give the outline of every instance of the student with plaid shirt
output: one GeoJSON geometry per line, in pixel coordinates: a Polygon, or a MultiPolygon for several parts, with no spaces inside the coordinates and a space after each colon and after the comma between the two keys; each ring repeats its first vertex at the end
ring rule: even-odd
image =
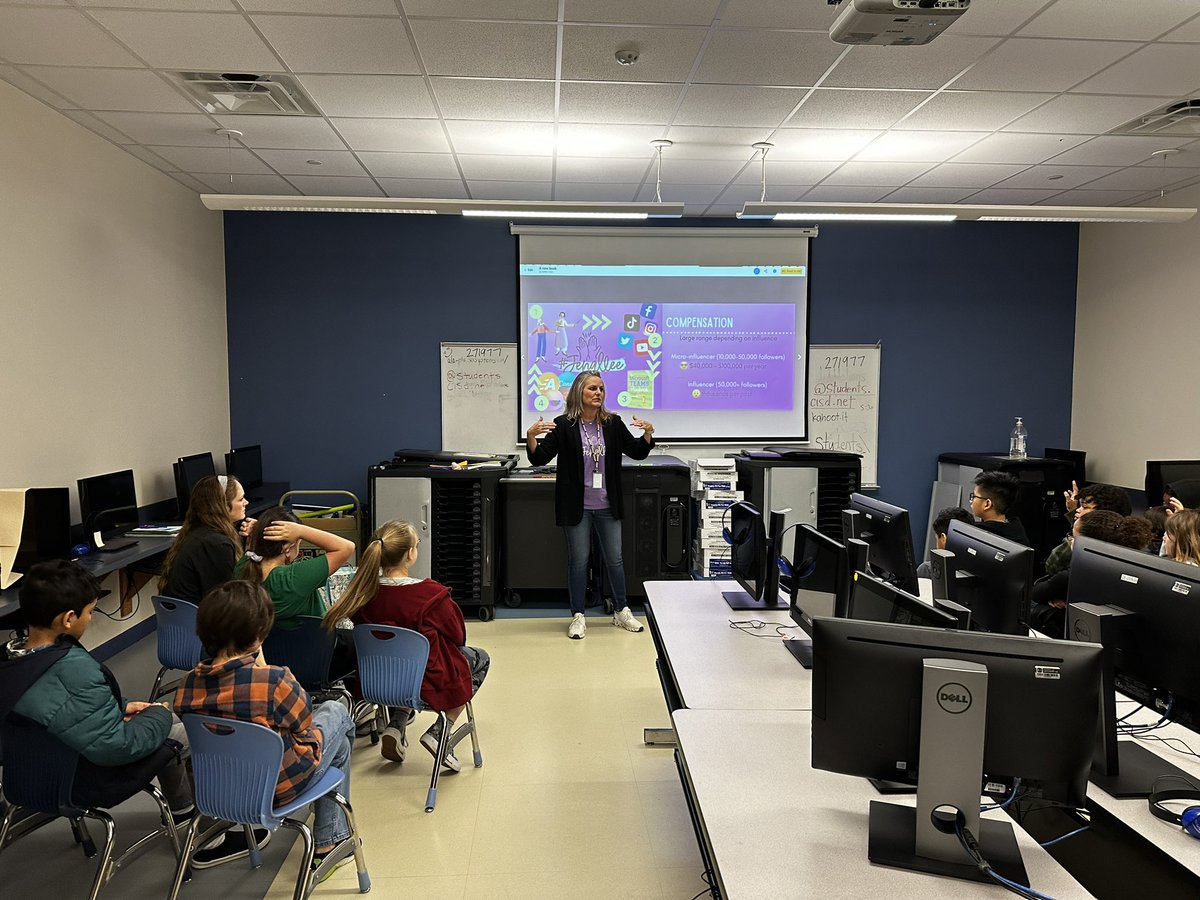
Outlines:
{"type": "MultiPolygon", "coordinates": [[[[259,585],[239,580],[217,586],[203,599],[197,615],[197,634],[210,658],[203,660],[182,682],[173,701],[178,715],[193,713],[253,722],[272,729],[283,738],[284,752],[275,793],[276,805],[293,800],[312,780],[320,778],[331,765],[340,769],[347,775],[339,791],[348,801],[350,793],[350,761],[354,724],[349,711],[337,701],[327,701],[312,709],[308,695],[287,668],[267,665],[261,658],[260,645],[274,623],[275,608],[265,590],[259,585]]],[[[328,796],[315,801],[314,839],[316,844],[314,869],[351,834],[342,809],[328,796]]]]}

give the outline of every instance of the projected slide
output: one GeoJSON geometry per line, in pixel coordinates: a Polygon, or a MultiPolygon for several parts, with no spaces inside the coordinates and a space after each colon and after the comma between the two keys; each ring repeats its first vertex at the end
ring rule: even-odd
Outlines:
{"type": "Polygon", "coordinates": [[[762,432],[772,418],[798,411],[803,429],[807,266],[713,267],[608,267],[524,265],[522,271],[523,344],[526,390],[522,421],[562,414],[569,388],[580,372],[597,371],[604,376],[608,408],[649,419],[676,436],[702,437],[744,433],[748,427],[762,432]]]}

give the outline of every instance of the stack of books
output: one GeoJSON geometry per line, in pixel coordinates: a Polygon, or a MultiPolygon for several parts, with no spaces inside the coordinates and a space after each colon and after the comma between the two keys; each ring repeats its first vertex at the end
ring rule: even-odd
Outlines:
{"type": "Polygon", "coordinates": [[[735,460],[723,458],[701,458],[691,462],[692,476],[692,491],[697,529],[692,548],[693,570],[694,577],[728,579],[732,577],[730,546],[723,537],[723,527],[728,525],[727,508],[743,498],[743,492],[736,490],[735,460]]]}
{"type": "Polygon", "coordinates": [[[166,524],[159,524],[147,523],[135,527],[125,533],[125,536],[130,538],[147,537],[175,537],[182,530],[182,525],[166,524]]]}

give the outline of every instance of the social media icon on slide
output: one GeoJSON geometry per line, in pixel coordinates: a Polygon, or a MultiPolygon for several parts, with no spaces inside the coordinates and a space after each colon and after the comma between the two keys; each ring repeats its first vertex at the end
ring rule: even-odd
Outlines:
{"type": "Polygon", "coordinates": [[[628,333],[623,333],[618,336],[617,343],[618,348],[623,349],[629,349],[633,344],[633,335],[628,333]]]}
{"type": "Polygon", "coordinates": [[[658,329],[656,324],[653,322],[646,322],[643,329],[643,332],[648,335],[651,334],[656,333],[658,329]]]}
{"type": "Polygon", "coordinates": [[[642,305],[641,312],[642,317],[649,319],[653,319],[655,317],[657,310],[657,304],[648,303],[642,305]]]}
{"type": "Polygon", "coordinates": [[[656,349],[662,345],[663,339],[661,334],[656,332],[647,334],[646,338],[647,342],[651,348],[656,349]]]}
{"type": "Polygon", "coordinates": [[[640,326],[640,319],[638,315],[634,314],[625,315],[624,322],[624,330],[628,332],[638,331],[640,326]]]}
{"type": "Polygon", "coordinates": [[[648,356],[650,348],[647,340],[639,340],[634,343],[634,350],[637,355],[642,356],[648,356]]]}

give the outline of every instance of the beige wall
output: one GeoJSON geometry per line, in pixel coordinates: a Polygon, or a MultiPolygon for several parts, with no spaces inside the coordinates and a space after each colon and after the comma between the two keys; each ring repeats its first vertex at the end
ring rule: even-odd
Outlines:
{"type": "MultiPolygon", "coordinates": [[[[1072,417],[1072,447],[1087,450],[1090,479],[1141,488],[1147,459],[1200,459],[1200,392],[1196,375],[1197,337],[1200,333],[1200,216],[1180,225],[1103,224],[1081,226],[1072,417]]],[[[1200,186],[1169,194],[1157,206],[1200,207],[1200,186]]]]}
{"type": "Polygon", "coordinates": [[[76,478],[133,467],[141,504],[175,496],[169,463],[182,454],[229,449],[229,407],[222,223],[220,214],[203,209],[196,194],[0,80],[0,342],[0,487],[69,485],[77,520],[76,478]]]}

